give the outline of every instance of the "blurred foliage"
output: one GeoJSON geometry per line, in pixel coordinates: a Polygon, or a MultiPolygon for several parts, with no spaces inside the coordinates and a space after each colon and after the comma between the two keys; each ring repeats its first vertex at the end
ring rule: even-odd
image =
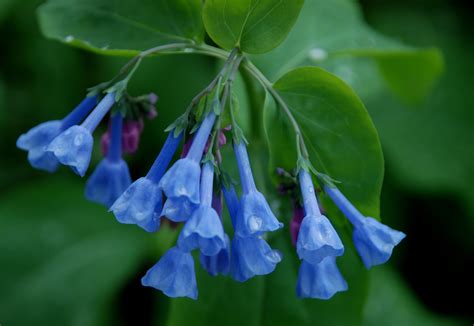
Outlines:
{"type": "MultiPolygon", "coordinates": [[[[375,325],[446,325],[459,324],[428,310],[417,298],[422,298],[432,306],[459,305],[444,313],[469,315],[456,291],[473,281],[463,263],[473,257],[474,191],[471,185],[474,180],[473,123],[474,100],[470,95],[474,75],[472,25],[450,1],[365,2],[366,14],[371,24],[404,43],[425,47],[440,46],[446,59],[445,74],[427,101],[415,107],[406,107],[392,95],[376,60],[361,56],[342,57],[319,64],[343,78],[362,95],[381,137],[386,158],[388,175],[382,199],[382,214],[387,223],[408,233],[407,243],[394,258],[408,279],[408,284],[391,268],[380,268],[372,272],[368,294],[364,277],[349,279],[350,292],[336,296],[332,301],[297,300],[294,294],[297,262],[290,259],[290,245],[281,239],[272,239],[273,245],[285,252],[287,257],[272,275],[241,285],[225,278],[211,279],[198,267],[200,305],[183,299],[169,300],[156,290],[140,287],[139,279],[174,238],[174,232],[165,231],[154,237],[131,226],[120,225],[101,207],[86,202],[82,197],[83,182],[71,178],[65,168],[56,176],[45,175],[30,168],[23,153],[13,146],[19,134],[42,121],[63,116],[83,97],[86,88],[110,78],[125,61],[119,58],[101,57],[43,39],[36,21],[35,10],[43,0],[1,0],[0,5],[0,123],[1,131],[0,192],[0,323],[26,325],[166,325],[226,323],[230,318],[234,324],[309,325],[356,324],[375,325]],[[419,210],[420,200],[411,206],[407,198],[426,198],[431,210],[419,210]],[[420,265],[410,256],[412,252],[427,256],[420,265]],[[415,284],[443,290],[429,292],[432,298],[427,299],[426,289],[415,284]],[[454,202],[466,210],[450,206],[452,202],[439,203],[447,198],[454,198],[454,202]],[[417,280],[409,269],[421,270],[417,280]],[[449,280],[444,277],[450,267],[454,269],[449,280]],[[426,221],[425,228],[415,228],[422,220],[426,221]],[[433,234],[444,234],[443,242],[437,243],[440,238],[433,234]],[[362,315],[365,295],[368,300],[362,315]],[[216,304],[224,309],[215,311],[216,304]]],[[[143,175],[158,152],[164,137],[162,130],[185,108],[192,96],[208,83],[216,69],[214,60],[205,57],[184,55],[148,59],[132,83],[132,94],[155,92],[161,97],[158,103],[159,118],[146,125],[139,152],[129,160],[134,177],[143,175]]],[[[352,254],[354,262],[340,265],[344,275],[350,275],[351,266],[358,263],[352,254]]],[[[241,105],[246,108],[245,99],[241,99],[241,105]]]]}

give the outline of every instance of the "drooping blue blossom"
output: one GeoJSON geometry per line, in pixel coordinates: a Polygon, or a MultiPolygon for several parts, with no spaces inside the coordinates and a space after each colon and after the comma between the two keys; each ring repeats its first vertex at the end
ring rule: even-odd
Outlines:
{"type": "Polygon", "coordinates": [[[182,138],[183,132],[175,137],[173,129],[168,136],[160,152],[147,175],[138,179],[128,187],[124,193],[117,199],[110,209],[120,223],[129,224],[135,224],[149,232],[155,232],[159,229],[160,223],[160,217],[162,209],[162,192],[159,188],[159,182],[164,174],[174,155],[182,138]]]}
{"type": "Polygon", "coordinates": [[[93,145],[93,140],[92,133],[113,105],[115,102],[114,93],[109,93],[103,98],[92,112],[88,116],[81,125],[75,125],[67,129],[56,137],[52,141],[47,148],[47,151],[53,153],[59,162],[70,167],[74,172],[82,177],[86,172],[90,162],[93,145]]]}
{"type": "Polygon", "coordinates": [[[333,201],[354,226],[353,238],[356,249],[366,268],[369,269],[373,266],[382,264],[388,261],[391,256],[393,249],[406,235],[402,232],[392,229],[373,218],[363,216],[336,187],[325,186],[325,191],[333,201]]]}
{"type": "Polygon", "coordinates": [[[230,269],[232,278],[239,282],[243,282],[257,275],[264,275],[272,273],[277,265],[282,259],[280,252],[271,248],[265,240],[258,236],[244,237],[234,236],[231,245],[231,265],[230,269]]]}
{"type": "Polygon", "coordinates": [[[210,256],[216,255],[219,251],[225,248],[225,242],[223,225],[217,213],[212,207],[213,182],[214,176],[214,168],[212,163],[209,161],[203,164],[200,188],[200,204],[186,223],[182,230],[178,239],[178,244],[181,249],[186,251],[190,251],[197,248],[205,255],[210,256]]]}
{"type": "Polygon", "coordinates": [[[178,247],[173,247],[167,251],[161,259],[152,267],[148,271],[141,281],[143,286],[147,286],[155,288],[161,291],[168,296],[173,298],[180,297],[187,297],[196,300],[198,296],[198,292],[195,274],[194,261],[192,255],[188,252],[183,251],[178,247]]]}
{"type": "Polygon", "coordinates": [[[216,255],[210,256],[205,255],[202,253],[200,253],[200,262],[203,268],[212,276],[223,275],[227,275],[230,270],[230,262],[231,258],[230,247],[230,242],[229,238],[227,234],[225,234],[225,247],[220,250],[216,255]]]}
{"type": "Polygon", "coordinates": [[[57,170],[59,163],[55,156],[51,153],[46,151],[46,149],[53,139],[66,129],[82,121],[95,105],[97,101],[97,96],[91,96],[85,98],[71,113],[61,120],[53,120],[42,123],[34,127],[27,132],[19,137],[16,143],[17,147],[28,152],[28,160],[33,167],[44,171],[53,172],[57,170]]]}
{"type": "Polygon", "coordinates": [[[98,165],[86,183],[85,192],[86,198],[90,200],[104,205],[109,208],[115,201],[131,184],[131,177],[127,163],[122,158],[121,150],[122,144],[121,145],[123,118],[120,113],[116,113],[111,119],[111,141],[107,155],[98,165]]]}
{"type": "Polygon", "coordinates": [[[274,231],[284,226],[277,219],[271,210],[267,202],[262,193],[257,190],[254,180],[245,143],[241,141],[238,143],[234,143],[234,151],[236,156],[241,182],[243,193],[240,200],[240,204],[235,225],[235,231],[237,235],[243,237],[259,235],[269,231],[274,231]]]}
{"type": "Polygon", "coordinates": [[[181,221],[189,219],[190,215],[186,216],[182,214],[188,212],[188,207],[191,207],[191,211],[199,205],[200,197],[199,193],[200,189],[199,185],[201,172],[200,163],[204,150],[216,117],[212,111],[203,121],[196,134],[192,144],[186,157],[175,162],[172,167],[168,170],[159,183],[160,187],[170,202],[166,204],[166,209],[161,213],[174,221],[181,221]],[[171,217],[165,212],[169,210],[171,217]]]}
{"type": "Polygon", "coordinates": [[[310,174],[302,168],[299,173],[299,177],[301,192],[303,199],[303,204],[306,215],[303,219],[298,235],[297,242],[297,251],[299,258],[307,261],[313,264],[317,264],[326,257],[331,256],[341,256],[344,252],[344,247],[337,233],[327,218],[321,214],[317,201],[314,188],[310,174]]]}
{"type": "Polygon", "coordinates": [[[336,264],[336,258],[332,256],[328,256],[316,265],[303,260],[300,267],[298,276],[296,293],[299,298],[311,298],[327,300],[334,296],[338,292],[347,291],[348,285],[340,272],[336,264]]]}

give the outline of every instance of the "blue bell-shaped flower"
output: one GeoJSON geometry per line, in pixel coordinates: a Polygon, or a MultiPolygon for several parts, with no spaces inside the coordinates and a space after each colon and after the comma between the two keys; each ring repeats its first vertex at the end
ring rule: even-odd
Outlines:
{"type": "Polygon", "coordinates": [[[277,265],[282,259],[281,255],[278,251],[271,248],[266,241],[259,237],[243,237],[235,236],[232,241],[231,246],[231,277],[237,281],[243,282],[257,275],[264,275],[272,273],[277,265]]]}
{"type": "MultiPolygon", "coordinates": [[[[204,120],[198,130],[195,136],[192,144],[186,157],[175,162],[172,167],[168,170],[159,183],[160,187],[168,199],[172,199],[166,208],[176,212],[182,212],[185,205],[190,207],[198,205],[200,200],[199,188],[201,171],[200,164],[204,149],[215,120],[215,115],[212,111],[204,120]],[[180,205],[175,207],[174,205],[180,205]]],[[[180,215],[179,220],[187,220],[190,216],[184,217],[180,215]]],[[[174,216],[166,216],[172,220],[174,220],[174,216]]]]}
{"type": "Polygon", "coordinates": [[[214,169],[213,164],[208,161],[203,166],[201,180],[201,187],[200,191],[201,195],[199,207],[194,211],[191,217],[186,223],[182,230],[178,239],[178,244],[181,249],[185,251],[190,251],[194,249],[199,248],[204,255],[211,256],[215,255],[225,247],[224,230],[220,219],[217,213],[212,207],[212,201],[214,169]]]}
{"type": "Polygon", "coordinates": [[[70,114],[63,119],[44,122],[34,127],[27,132],[19,137],[16,143],[17,147],[28,152],[28,160],[33,167],[44,171],[53,172],[57,170],[59,163],[55,156],[51,153],[46,151],[46,149],[53,139],[66,129],[82,121],[86,115],[90,112],[95,105],[97,100],[97,96],[91,96],[85,98],[70,114]]]}
{"type": "Polygon", "coordinates": [[[115,102],[114,93],[109,93],[103,98],[97,106],[81,125],[75,125],[67,129],[56,137],[47,147],[47,151],[53,153],[59,162],[70,167],[74,172],[82,177],[86,172],[90,162],[93,145],[93,140],[92,133],[103,118],[111,108],[115,102]]]}
{"type": "Polygon", "coordinates": [[[111,119],[111,143],[107,155],[98,165],[86,183],[85,191],[85,195],[87,199],[104,205],[109,208],[115,201],[131,184],[131,177],[127,163],[122,159],[121,150],[122,126],[123,118],[120,113],[116,113],[111,119]]]}
{"type": "Polygon", "coordinates": [[[303,220],[298,234],[297,243],[297,252],[300,259],[303,259],[313,264],[317,264],[326,257],[331,256],[341,256],[344,252],[344,247],[340,239],[335,230],[327,218],[321,214],[317,201],[313,184],[309,173],[302,168],[299,173],[299,177],[301,192],[303,199],[303,204],[306,215],[303,220]]]}
{"type": "Polygon", "coordinates": [[[177,247],[173,247],[165,253],[163,257],[151,268],[148,271],[142,279],[142,285],[152,287],[162,291],[166,295],[173,298],[180,297],[187,297],[196,300],[198,296],[198,292],[195,274],[194,261],[192,255],[188,252],[184,252],[177,247]]]}
{"type": "Polygon", "coordinates": [[[173,157],[182,138],[182,132],[175,137],[173,129],[169,135],[154,163],[146,176],[138,179],[128,187],[125,191],[115,202],[110,209],[120,223],[129,224],[135,224],[149,232],[155,232],[159,229],[160,223],[160,217],[162,210],[162,192],[159,187],[159,183],[173,157]]]}
{"type": "Polygon", "coordinates": [[[311,298],[328,300],[338,292],[346,291],[349,287],[340,272],[336,264],[336,258],[330,255],[317,264],[312,264],[303,260],[300,267],[298,276],[297,287],[296,291],[299,298],[311,298]]]}
{"type": "Polygon", "coordinates": [[[390,228],[371,217],[364,217],[337,188],[326,185],[324,189],[328,195],[354,226],[353,238],[356,249],[366,268],[369,269],[373,266],[382,264],[388,261],[391,256],[393,249],[406,235],[402,232],[390,228]]]}
{"type": "Polygon", "coordinates": [[[257,236],[269,231],[274,231],[284,226],[277,219],[271,210],[265,198],[256,188],[249,161],[246,146],[242,140],[238,143],[234,143],[234,151],[236,156],[242,187],[243,193],[240,200],[240,205],[237,218],[235,224],[235,231],[238,236],[242,237],[253,236],[257,236]]]}

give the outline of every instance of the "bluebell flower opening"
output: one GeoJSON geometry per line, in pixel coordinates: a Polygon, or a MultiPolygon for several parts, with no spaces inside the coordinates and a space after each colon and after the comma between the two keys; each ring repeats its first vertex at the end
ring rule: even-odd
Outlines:
{"type": "Polygon", "coordinates": [[[198,292],[195,274],[194,260],[190,253],[182,251],[177,247],[173,247],[165,253],[163,257],[152,267],[148,271],[142,279],[142,285],[152,287],[162,291],[166,295],[173,298],[180,297],[187,297],[196,300],[198,296],[198,292]]]}
{"type": "Polygon", "coordinates": [[[230,261],[231,257],[230,248],[230,242],[229,238],[227,234],[225,234],[225,247],[219,251],[216,255],[211,256],[207,256],[201,253],[200,254],[200,262],[202,267],[207,271],[209,275],[213,276],[222,275],[227,275],[230,270],[230,261]]]}
{"type": "Polygon", "coordinates": [[[310,298],[327,300],[334,296],[337,292],[347,291],[348,286],[336,264],[336,258],[331,256],[326,258],[317,264],[312,264],[306,261],[302,261],[299,271],[296,291],[299,298],[310,298]]]}

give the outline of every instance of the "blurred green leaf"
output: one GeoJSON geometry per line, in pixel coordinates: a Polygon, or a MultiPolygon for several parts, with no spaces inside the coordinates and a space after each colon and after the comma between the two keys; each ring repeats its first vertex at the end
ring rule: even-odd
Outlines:
{"type": "Polygon", "coordinates": [[[50,0],[39,8],[39,19],[41,28],[45,36],[102,54],[119,55],[133,55],[148,48],[165,44],[194,40],[201,43],[204,35],[201,16],[202,1],[198,0],[148,0],[138,3],[132,0],[113,1],[103,0],[50,0]]]}
{"type": "Polygon", "coordinates": [[[101,325],[100,321],[110,313],[114,300],[124,283],[137,272],[137,268],[151,244],[151,235],[147,236],[140,230],[119,224],[103,207],[85,202],[82,195],[83,189],[78,183],[56,178],[30,185],[24,185],[3,195],[0,201],[0,244],[2,251],[0,258],[0,320],[7,325],[101,325]]]}
{"type": "Polygon", "coordinates": [[[262,53],[267,52],[279,45],[285,39],[295,22],[303,5],[304,0],[207,0],[204,5],[203,18],[206,29],[213,41],[225,49],[231,49],[239,46],[241,50],[248,53],[262,53]]]}
{"type": "MultiPolygon", "coordinates": [[[[257,64],[270,78],[275,79],[292,68],[303,65],[318,65],[325,66],[329,63],[337,66],[337,61],[348,57],[373,59],[379,67],[379,71],[386,80],[393,91],[407,101],[418,101],[424,98],[430,90],[442,71],[443,61],[441,54],[437,49],[423,49],[419,50],[406,46],[401,43],[383,36],[370,28],[364,21],[357,3],[353,0],[336,0],[332,1],[318,0],[307,0],[295,25],[288,37],[278,48],[265,55],[254,57],[257,64]]],[[[348,63],[343,61],[343,65],[350,69],[359,69],[359,60],[348,63]]],[[[345,74],[333,69],[340,77],[346,78],[345,74]]],[[[360,82],[369,82],[364,79],[360,82]]]]}
{"type": "MultiPolygon", "coordinates": [[[[325,173],[342,183],[338,186],[346,195],[364,214],[375,217],[379,217],[379,198],[383,179],[384,167],[383,157],[378,136],[374,126],[363,104],[353,90],[337,77],[319,68],[312,67],[294,69],[282,77],[274,85],[275,89],[281,94],[300,126],[308,149],[311,161],[319,171],[325,173]]],[[[296,160],[294,134],[281,110],[276,110],[268,101],[265,110],[265,125],[270,152],[272,168],[282,167],[288,170],[295,168],[296,160]]],[[[330,216],[334,217],[338,215],[337,211],[332,211],[330,216]]],[[[340,219],[339,224],[346,219],[340,219]]],[[[335,208],[328,203],[328,207],[335,208]]]]}
{"type": "Polygon", "coordinates": [[[2,0],[0,3],[0,22],[2,21],[4,17],[6,17],[9,12],[15,3],[16,0],[2,0]]]}
{"type": "Polygon", "coordinates": [[[365,309],[364,326],[376,326],[380,325],[389,326],[409,325],[426,326],[439,326],[464,325],[467,323],[437,316],[426,309],[417,299],[408,286],[395,272],[385,265],[374,269],[371,273],[371,278],[369,295],[365,309]]]}

